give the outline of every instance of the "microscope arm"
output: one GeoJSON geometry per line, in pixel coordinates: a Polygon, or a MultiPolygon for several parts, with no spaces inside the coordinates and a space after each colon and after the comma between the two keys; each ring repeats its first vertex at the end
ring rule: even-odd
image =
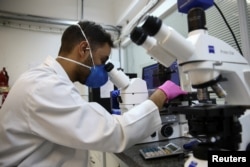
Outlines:
{"type": "Polygon", "coordinates": [[[223,41],[207,34],[207,32],[203,30],[197,30],[190,33],[187,41],[191,42],[195,49],[194,53],[191,57],[184,61],[179,63],[180,67],[181,67],[183,72],[188,74],[188,75],[193,87],[198,88],[202,88],[206,87],[211,86],[215,92],[220,97],[221,93],[225,92],[224,98],[227,104],[236,105],[249,105],[250,99],[250,67],[246,59],[242,56],[232,47],[223,41]],[[221,86],[220,90],[216,90],[216,86],[219,82],[221,86]]]}
{"type": "MultiPolygon", "coordinates": [[[[164,25],[160,19],[153,16],[147,16],[142,26],[143,31],[157,40],[157,44],[161,46],[168,53],[177,59],[181,71],[180,76],[184,74],[188,75],[188,79],[193,88],[200,89],[211,87],[219,98],[225,97],[226,103],[234,105],[249,105],[250,97],[250,67],[246,59],[242,56],[232,47],[223,41],[212,36],[208,35],[207,31],[204,27],[195,29],[191,26],[194,30],[189,32],[188,38],[183,38],[180,34],[170,27],[166,25],[164,25]]],[[[200,11],[197,11],[202,13],[202,10],[196,9],[200,11]]],[[[154,55],[157,59],[157,55],[154,55]]]]}

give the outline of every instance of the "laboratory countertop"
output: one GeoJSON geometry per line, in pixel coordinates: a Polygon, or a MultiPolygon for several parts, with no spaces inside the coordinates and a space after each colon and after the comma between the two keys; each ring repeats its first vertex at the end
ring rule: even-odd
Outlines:
{"type": "Polygon", "coordinates": [[[127,165],[127,166],[132,167],[183,167],[186,158],[184,154],[165,157],[153,159],[149,159],[145,160],[142,156],[139,151],[142,148],[148,147],[163,146],[171,142],[177,145],[182,147],[184,143],[185,144],[193,139],[182,137],[184,138],[178,138],[167,140],[154,142],[141,144],[138,144],[128,149],[121,153],[119,153],[113,154],[127,165]]]}

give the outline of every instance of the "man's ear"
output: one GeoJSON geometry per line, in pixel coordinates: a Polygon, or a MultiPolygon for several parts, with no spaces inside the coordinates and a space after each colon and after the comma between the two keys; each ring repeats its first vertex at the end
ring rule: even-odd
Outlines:
{"type": "Polygon", "coordinates": [[[82,41],[79,45],[79,50],[78,51],[81,56],[86,57],[86,54],[85,53],[88,48],[88,43],[86,41],[82,41]]]}

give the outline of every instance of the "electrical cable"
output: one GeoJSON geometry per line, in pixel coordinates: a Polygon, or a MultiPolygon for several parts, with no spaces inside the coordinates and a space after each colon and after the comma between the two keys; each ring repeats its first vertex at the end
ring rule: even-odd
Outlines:
{"type": "Polygon", "coordinates": [[[242,56],[243,56],[242,51],[236,38],[234,33],[226,19],[223,13],[214,1],[214,5],[222,17],[224,21],[231,33],[236,44],[239,51],[242,56]]]}

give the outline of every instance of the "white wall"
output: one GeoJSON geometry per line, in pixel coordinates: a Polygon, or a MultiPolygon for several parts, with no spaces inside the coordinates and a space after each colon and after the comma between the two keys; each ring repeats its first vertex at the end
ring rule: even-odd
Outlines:
{"type": "MultiPolygon", "coordinates": [[[[60,46],[61,33],[53,33],[37,31],[25,30],[19,29],[0,26],[0,70],[2,67],[6,67],[10,77],[9,85],[10,83],[10,87],[20,75],[22,73],[30,68],[39,64],[49,55],[55,57],[58,55],[58,51],[60,46]]],[[[117,49],[113,49],[110,56],[111,60],[115,63],[116,67],[120,67],[119,50],[117,49]]]]}
{"type": "Polygon", "coordinates": [[[51,17],[55,18],[68,19],[78,20],[80,18],[81,14],[81,1],[79,0],[1,0],[0,3],[0,10],[7,11],[9,11],[22,14],[27,14],[46,17],[51,17]]]}
{"type": "MultiPolygon", "coordinates": [[[[25,22],[18,22],[11,20],[5,20],[0,17],[0,69],[5,65],[10,75],[10,85],[12,85],[19,75],[31,66],[40,62],[48,55],[56,56],[57,54],[60,43],[60,37],[64,27],[60,30],[61,27],[56,27],[53,25],[48,25],[25,22]],[[47,32],[41,32],[40,28],[47,30],[51,28],[54,30],[49,33],[47,32]],[[21,27],[24,27],[31,30],[27,30],[17,29],[21,27]],[[15,45],[15,49],[13,49],[13,42],[10,41],[14,41],[15,45]],[[12,63],[19,64],[16,68],[12,63]],[[31,31],[33,29],[37,29],[37,31],[31,31]],[[15,27],[17,28],[10,28],[15,27]]],[[[54,1],[46,0],[41,1],[37,0],[0,0],[0,11],[6,11],[28,15],[38,16],[52,18],[57,18],[69,20],[75,20],[86,19],[95,21],[99,23],[112,25],[123,24],[133,18],[131,15],[132,12],[139,12],[148,2],[148,0],[101,0],[52,0],[54,1]],[[84,3],[84,7],[82,11],[82,1],[84,3]]],[[[126,63],[125,57],[131,55],[125,55],[123,49],[119,50],[116,49],[112,51],[111,58],[117,67],[126,68],[124,64],[126,63]]]]}
{"type": "Polygon", "coordinates": [[[115,25],[115,16],[112,9],[114,8],[114,5],[111,0],[104,0],[106,1],[100,0],[84,0],[84,6],[85,6],[83,10],[83,19],[92,20],[98,23],[113,25],[115,25]]]}
{"type": "Polygon", "coordinates": [[[0,0],[0,11],[8,11],[23,14],[46,17],[55,18],[65,19],[70,20],[78,20],[82,19],[93,20],[99,23],[113,25],[122,25],[131,20],[135,14],[141,10],[148,2],[150,0],[0,0]],[[84,6],[82,10],[82,2],[84,6]]]}
{"type": "Polygon", "coordinates": [[[31,67],[36,65],[40,63],[49,55],[56,57],[59,49],[61,34],[41,32],[36,31],[32,31],[17,29],[5,27],[0,26],[0,68],[6,67],[10,77],[9,83],[11,87],[19,75],[31,67]]]}

